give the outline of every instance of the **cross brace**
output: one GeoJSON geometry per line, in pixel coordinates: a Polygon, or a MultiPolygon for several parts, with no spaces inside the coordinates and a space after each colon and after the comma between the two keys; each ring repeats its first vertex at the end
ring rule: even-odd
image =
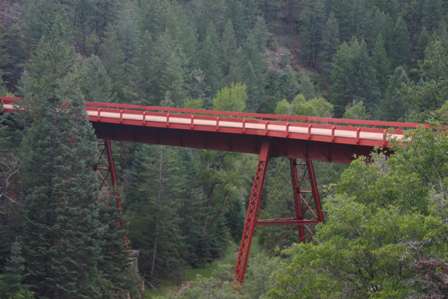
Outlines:
{"type": "MultiPolygon", "coordinates": [[[[112,150],[112,145],[111,140],[107,139],[103,139],[99,144],[99,152],[98,163],[96,169],[97,175],[100,181],[100,201],[102,196],[112,196],[115,202],[115,205],[120,214],[122,210],[121,196],[118,187],[118,183],[116,170],[115,163],[113,159],[112,150]]],[[[118,224],[120,228],[124,226],[122,218],[118,224]]]]}
{"type": "Polygon", "coordinates": [[[270,156],[270,143],[263,143],[260,150],[258,164],[255,176],[253,180],[244,222],[244,226],[235,271],[235,281],[240,284],[244,282],[246,272],[249,258],[251,245],[256,226],[283,225],[293,225],[297,226],[299,243],[307,240],[306,228],[309,233],[309,238],[311,238],[312,229],[309,226],[323,222],[324,218],[316,177],[313,164],[310,159],[306,159],[303,165],[303,176],[299,178],[296,159],[290,159],[290,167],[291,181],[294,197],[295,218],[271,219],[258,219],[258,214],[260,209],[264,184],[270,156]],[[309,189],[305,190],[301,187],[307,183],[309,189]]]}

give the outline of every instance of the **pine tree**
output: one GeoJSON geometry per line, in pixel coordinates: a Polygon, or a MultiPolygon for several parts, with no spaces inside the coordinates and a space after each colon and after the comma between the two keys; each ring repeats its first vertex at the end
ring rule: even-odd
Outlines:
{"type": "Polygon", "coordinates": [[[408,75],[403,67],[397,67],[394,71],[388,83],[384,98],[380,103],[378,111],[378,115],[382,118],[388,120],[396,120],[401,118],[406,112],[408,106],[403,98],[401,94],[401,90],[404,84],[408,83],[409,81],[408,75]]]}
{"type": "Polygon", "coordinates": [[[377,38],[374,47],[372,55],[372,64],[375,69],[376,73],[376,78],[380,89],[383,91],[385,90],[391,68],[389,59],[386,52],[384,39],[381,33],[377,38]]]}
{"type": "Polygon", "coordinates": [[[178,169],[180,162],[176,157],[175,152],[164,147],[142,146],[136,155],[136,160],[140,160],[133,172],[135,190],[127,196],[127,200],[133,203],[132,210],[129,210],[128,217],[133,220],[129,222],[129,236],[134,247],[140,251],[139,267],[145,277],[153,283],[157,284],[161,278],[180,274],[181,265],[183,264],[182,257],[184,242],[180,229],[180,220],[177,213],[183,193],[187,189],[182,174],[178,169]],[[136,173],[137,168],[141,171],[136,173]]]}
{"type": "Polygon", "coordinates": [[[200,57],[200,65],[206,76],[206,81],[210,87],[211,91],[213,92],[220,88],[222,83],[223,75],[222,62],[221,53],[219,45],[220,45],[216,29],[213,23],[210,23],[207,28],[205,38],[202,43],[201,49],[199,53],[200,57]]]}
{"type": "Polygon", "coordinates": [[[93,171],[96,155],[95,136],[91,126],[86,117],[79,85],[80,81],[79,67],[72,48],[65,42],[62,19],[55,19],[50,34],[41,41],[26,69],[23,86],[28,109],[32,110],[33,122],[31,127],[27,132],[21,147],[22,166],[21,171],[23,181],[25,204],[25,220],[23,237],[24,247],[23,255],[27,272],[26,281],[38,295],[50,298],[96,298],[100,296],[101,282],[97,266],[100,257],[99,226],[96,177],[93,171]]]}
{"type": "Polygon", "coordinates": [[[246,63],[243,69],[244,80],[248,88],[248,97],[249,95],[248,108],[249,111],[256,111],[261,107],[264,102],[265,87],[267,74],[267,67],[263,52],[266,46],[267,34],[265,30],[265,23],[263,19],[259,19],[257,22],[255,27],[250,31],[246,40],[243,45],[243,49],[246,63]]]}
{"type": "Polygon", "coordinates": [[[394,67],[395,66],[406,65],[410,59],[410,37],[407,25],[405,21],[402,17],[399,17],[396,22],[390,39],[388,42],[388,52],[391,58],[394,67]]]}
{"type": "Polygon", "coordinates": [[[423,2],[422,15],[422,25],[427,28],[427,30],[431,31],[435,31],[438,27],[439,23],[442,19],[443,15],[442,0],[424,0],[426,1],[421,1],[423,2]]]}
{"type": "Polygon", "coordinates": [[[336,116],[342,115],[346,105],[354,100],[359,101],[363,101],[370,110],[374,107],[379,97],[379,91],[376,80],[375,71],[370,60],[365,42],[360,42],[356,39],[348,43],[343,43],[338,49],[335,58],[331,75],[331,88],[332,102],[335,106],[335,112],[336,116]]]}
{"type": "Polygon", "coordinates": [[[93,55],[85,60],[82,65],[81,70],[81,91],[85,99],[89,99],[101,102],[105,102],[109,101],[113,98],[112,93],[112,84],[111,80],[104,67],[100,58],[93,55]]]}
{"type": "Polygon", "coordinates": [[[232,68],[239,65],[234,65],[235,57],[237,55],[238,47],[232,22],[228,21],[224,27],[224,31],[222,37],[221,45],[223,56],[224,74],[226,78],[226,83],[229,84],[234,80],[233,76],[235,75],[235,70],[231,69],[232,68]]]}
{"type": "Polygon", "coordinates": [[[328,18],[325,26],[322,33],[322,50],[320,54],[320,60],[321,68],[326,75],[328,76],[331,70],[331,64],[334,56],[337,50],[339,43],[339,27],[338,22],[333,13],[328,18]]]}
{"type": "Polygon", "coordinates": [[[19,240],[12,243],[9,257],[6,265],[5,265],[3,273],[0,273],[0,291],[2,298],[18,298],[29,299],[33,298],[31,293],[23,284],[25,273],[24,260],[22,256],[22,246],[19,240]]]}
{"type": "Polygon", "coordinates": [[[423,59],[425,50],[431,38],[430,34],[429,33],[426,28],[427,27],[423,27],[418,38],[418,39],[416,47],[416,59],[419,60],[423,59]]]}
{"type": "Polygon", "coordinates": [[[110,196],[100,205],[99,212],[99,218],[102,226],[101,235],[101,258],[98,264],[98,269],[101,274],[103,281],[103,298],[113,298],[118,294],[123,294],[128,290],[133,289],[133,283],[130,277],[130,258],[126,242],[126,235],[124,227],[122,227],[122,217],[121,212],[116,206],[115,199],[110,196]]]}
{"type": "Polygon", "coordinates": [[[129,2],[125,2],[124,7],[121,8],[117,22],[108,27],[105,33],[105,37],[100,50],[100,57],[112,81],[113,93],[119,102],[131,102],[136,100],[138,94],[135,79],[138,75],[136,64],[138,44],[138,29],[136,8],[134,3],[129,2]]]}
{"type": "Polygon", "coordinates": [[[180,49],[167,32],[166,32],[156,41],[153,56],[154,54],[154,71],[157,76],[154,81],[155,89],[155,94],[161,102],[163,100],[179,105],[186,99],[185,78],[185,73],[183,68],[184,64],[182,60],[183,55],[180,49]]]}
{"type": "Polygon", "coordinates": [[[156,105],[160,104],[160,100],[156,91],[157,87],[155,83],[157,79],[158,75],[156,71],[156,59],[154,51],[155,43],[151,34],[147,30],[139,37],[139,44],[136,61],[136,67],[137,75],[135,80],[140,100],[144,102],[142,104],[152,105],[156,105]]]}
{"type": "Polygon", "coordinates": [[[325,17],[324,4],[322,0],[318,0],[316,1],[308,1],[304,2],[304,6],[300,12],[299,18],[300,22],[299,31],[301,36],[302,48],[302,60],[307,65],[314,68],[318,66],[318,57],[320,56],[320,52],[322,48],[322,36],[325,25],[325,17]]]}
{"type": "Polygon", "coordinates": [[[5,26],[0,25],[0,68],[1,78],[3,81],[5,88],[15,92],[17,89],[17,85],[23,70],[23,64],[26,58],[25,45],[23,39],[23,35],[21,32],[21,27],[16,22],[5,26]]]}

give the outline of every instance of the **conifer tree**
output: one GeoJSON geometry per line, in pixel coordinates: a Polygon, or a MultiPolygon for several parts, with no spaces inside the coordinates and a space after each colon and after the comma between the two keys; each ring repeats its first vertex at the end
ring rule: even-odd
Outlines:
{"type": "Polygon", "coordinates": [[[185,81],[185,73],[183,68],[184,64],[182,60],[183,56],[181,50],[176,43],[166,31],[155,43],[154,54],[155,59],[154,66],[154,70],[156,77],[154,82],[155,88],[155,94],[161,101],[163,100],[171,102],[175,104],[180,105],[186,96],[185,81]]]}
{"type": "Polygon", "coordinates": [[[3,273],[0,273],[0,291],[2,298],[18,298],[29,299],[34,298],[32,294],[23,284],[25,273],[24,260],[22,256],[22,246],[19,240],[12,243],[10,252],[8,260],[4,268],[3,273]]]}
{"type": "Polygon", "coordinates": [[[300,25],[299,29],[303,46],[303,59],[304,63],[312,67],[318,67],[318,59],[322,46],[322,35],[325,25],[325,19],[324,2],[321,0],[316,1],[305,1],[303,9],[300,12],[299,21],[300,19],[300,25]]]}
{"type": "Polygon", "coordinates": [[[264,91],[266,82],[267,72],[266,62],[263,53],[266,45],[267,37],[266,26],[263,19],[259,19],[253,29],[248,34],[248,36],[243,45],[246,63],[243,70],[244,80],[248,87],[248,97],[249,95],[248,108],[249,111],[256,111],[260,108],[264,101],[264,91]]]}
{"type": "Polygon", "coordinates": [[[138,76],[136,69],[136,64],[138,44],[138,30],[135,4],[130,2],[125,2],[123,7],[120,11],[117,22],[108,27],[105,33],[105,39],[100,49],[101,59],[113,83],[113,94],[117,97],[118,101],[123,101],[127,102],[134,101],[137,97],[137,90],[135,77],[138,76]]]}
{"type": "Polygon", "coordinates": [[[342,115],[346,105],[354,100],[361,100],[371,109],[376,103],[379,96],[379,92],[375,75],[375,70],[372,65],[368,53],[365,42],[354,39],[349,43],[344,43],[339,47],[335,57],[331,74],[331,83],[332,99],[335,106],[335,112],[337,116],[342,115]]]}
{"type": "Polygon", "coordinates": [[[176,213],[179,207],[180,201],[186,188],[184,179],[180,176],[181,172],[178,171],[179,162],[174,152],[163,147],[142,146],[136,155],[136,160],[141,161],[133,171],[135,190],[127,198],[137,209],[130,210],[128,215],[133,220],[129,222],[130,238],[134,247],[140,250],[139,268],[147,279],[153,283],[157,284],[161,278],[179,274],[182,263],[182,254],[184,241],[180,231],[180,220],[176,213]],[[140,172],[134,173],[138,168],[140,172]],[[136,205],[137,201],[141,203],[136,205]]]}
{"type": "Polygon", "coordinates": [[[388,52],[391,58],[394,68],[401,65],[405,65],[409,62],[410,56],[410,37],[407,25],[405,20],[401,17],[399,17],[396,22],[392,33],[389,41],[388,42],[388,52]]]}
{"type": "Polygon", "coordinates": [[[130,259],[127,244],[125,229],[122,225],[122,212],[116,206],[115,200],[112,196],[108,196],[101,204],[99,210],[99,217],[102,229],[100,237],[101,241],[101,258],[98,263],[98,269],[103,279],[102,294],[103,298],[113,298],[118,295],[123,294],[130,290],[134,289],[133,282],[130,277],[130,259]]]}
{"type": "Polygon", "coordinates": [[[242,61],[241,56],[241,49],[238,47],[232,22],[228,21],[224,28],[221,45],[223,56],[223,66],[225,79],[225,83],[229,84],[235,82],[239,81],[241,74],[241,65],[242,61]]]}
{"type": "Polygon", "coordinates": [[[32,112],[33,122],[21,146],[22,170],[25,204],[25,219],[23,239],[24,245],[23,255],[27,272],[26,281],[38,295],[50,298],[97,298],[101,296],[102,281],[98,266],[101,256],[100,230],[97,199],[97,186],[95,174],[93,170],[96,154],[96,140],[91,125],[87,120],[82,100],[79,65],[73,51],[64,38],[64,22],[59,18],[54,20],[50,34],[43,38],[26,69],[23,84],[27,106],[32,112]]]}
{"type": "Polygon", "coordinates": [[[385,95],[379,106],[378,113],[381,118],[388,120],[396,120],[401,118],[406,112],[408,108],[402,95],[401,90],[405,84],[409,83],[409,79],[406,70],[402,67],[397,67],[394,71],[388,83],[388,85],[385,91],[385,95]]]}
{"type": "Polygon", "coordinates": [[[23,66],[26,56],[24,40],[20,25],[16,23],[12,23],[6,26],[0,25],[0,72],[5,88],[15,92],[23,70],[23,66]]]}
{"type": "Polygon", "coordinates": [[[423,2],[422,13],[422,24],[427,30],[432,31],[436,30],[439,25],[439,23],[442,19],[443,15],[443,7],[442,0],[424,0],[426,1],[421,1],[423,2]]]}
{"type": "Polygon", "coordinates": [[[320,60],[321,68],[325,74],[329,75],[330,69],[331,71],[331,66],[332,60],[336,52],[337,48],[339,44],[339,26],[338,21],[335,17],[333,13],[328,18],[322,33],[322,50],[320,54],[320,60]]]}
{"type": "Polygon", "coordinates": [[[375,42],[375,43],[372,55],[372,64],[375,69],[376,73],[376,78],[380,89],[383,91],[385,90],[389,75],[391,66],[390,67],[390,62],[386,52],[384,39],[381,33],[375,42]]]}
{"type": "Polygon", "coordinates": [[[199,53],[200,57],[200,65],[206,76],[206,81],[210,87],[211,91],[215,91],[221,87],[223,76],[221,52],[219,46],[219,41],[216,29],[213,23],[210,23],[207,28],[205,38],[202,43],[201,49],[199,53]]]}
{"type": "Polygon", "coordinates": [[[81,91],[85,99],[89,99],[101,102],[105,102],[109,101],[113,98],[112,93],[112,83],[110,78],[101,60],[98,56],[93,55],[84,61],[81,67],[81,91]]]}

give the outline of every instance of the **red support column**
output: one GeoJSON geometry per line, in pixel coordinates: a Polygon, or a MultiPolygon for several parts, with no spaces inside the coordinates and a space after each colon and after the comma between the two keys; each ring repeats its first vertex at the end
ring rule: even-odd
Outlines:
{"type": "Polygon", "coordinates": [[[294,220],[298,221],[297,225],[298,229],[298,235],[300,243],[305,241],[305,234],[304,225],[299,221],[303,221],[302,196],[301,194],[300,183],[297,172],[297,161],[294,159],[290,159],[291,182],[294,196],[294,202],[296,219],[294,220]]]}
{"type": "Polygon", "coordinates": [[[270,144],[268,143],[263,143],[260,150],[259,160],[255,177],[254,177],[245,218],[245,220],[242,237],[240,244],[239,252],[235,272],[235,281],[239,283],[243,283],[245,278],[250,251],[253,236],[257,220],[257,215],[261,204],[261,200],[269,158],[270,144]]]}
{"type": "Polygon", "coordinates": [[[307,159],[306,161],[306,165],[310,182],[311,190],[315,205],[315,207],[317,214],[317,219],[320,223],[324,221],[324,216],[321,204],[320,195],[318,190],[318,186],[316,177],[314,169],[313,163],[311,160],[307,159]]]}
{"type": "Polygon", "coordinates": [[[112,144],[110,139],[105,139],[104,141],[105,149],[106,157],[107,155],[108,170],[110,174],[111,185],[112,191],[113,196],[114,196],[116,207],[120,212],[122,208],[120,194],[117,188],[118,186],[117,181],[117,177],[115,164],[113,159],[112,150],[112,144]]]}

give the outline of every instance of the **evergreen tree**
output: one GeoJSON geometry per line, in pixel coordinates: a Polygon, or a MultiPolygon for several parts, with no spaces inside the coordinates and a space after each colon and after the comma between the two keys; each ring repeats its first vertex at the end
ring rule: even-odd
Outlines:
{"type": "Polygon", "coordinates": [[[27,111],[32,114],[40,113],[40,103],[46,104],[44,99],[59,98],[70,98],[74,96],[79,96],[76,84],[74,89],[72,89],[62,83],[73,72],[77,71],[78,66],[76,56],[73,48],[69,46],[70,41],[65,34],[67,25],[61,16],[54,16],[52,27],[48,34],[40,41],[30,61],[26,66],[26,69],[21,80],[22,90],[24,97],[24,102],[27,107],[27,111]]]}
{"type": "Polygon", "coordinates": [[[112,93],[112,84],[111,80],[104,67],[100,58],[96,56],[91,56],[84,61],[81,68],[81,91],[85,99],[89,99],[101,102],[105,102],[109,101],[113,98],[112,93]]]}
{"type": "Polygon", "coordinates": [[[385,47],[385,43],[382,35],[380,34],[375,42],[375,43],[372,55],[372,64],[375,69],[376,73],[376,78],[379,87],[381,91],[385,90],[390,72],[390,68],[391,68],[389,59],[387,55],[385,47]]]}
{"type": "Polygon", "coordinates": [[[13,23],[4,26],[0,25],[0,72],[1,76],[0,80],[2,80],[5,88],[15,92],[23,70],[23,64],[26,57],[24,40],[19,24],[15,23],[13,23]]]}
{"type": "Polygon", "coordinates": [[[200,64],[201,68],[204,72],[206,77],[206,81],[210,87],[211,92],[218,90],[221,86],[223,77],[222,60],[218,36],[214,24],[210,23],[207,28],[205,38],[202,42],[202,45],[199,53],[200,57],[200,64]]]}
{"type": "Polygon", "coordinates": [[[321,68],[325,74],[329,75],[331,68],[331,64],[334,56],[337,50],[339,43],[339,27],[338,22],[334,15],[335,14],[330,14],[329,18],[328,18],[322,33],[322,50],[320,54],[320,60],[321,68]]]}
{"type": "Polygon", "coordinates": [[[22,244],[18,241],[14,241],[11,246],[10,255],[6,265],[5,264],[4,272],[0,274],[0,290],[2,298],[18,298],[29,299],[34,298],[32,294],[23,284],[25,273],[24,260],[22,256],[22,244]]]}
{"type": "Polygon", "coordinates": [[[155,58],[154,71],[157,76],[154,82],[155,88],[155,95],[160,100],[170,101],[171,102],[178,105],[182,103],[186,96],[185,81],[185,75],[184,71],[181,51],[169,35],[168,33],[164,33],[157,41],[154,50],[153,54],[155,58]]]}
{"type": "Polygon", "coordinates": [[[416,59],[420,60],[424,58],[424,53],[427,46],[430,41],[431,38],[429,33],[425,27],[423,27],[418,38],[417,44],[416,47],[416,59]]]}
{"type": "Polygon", "coordinates": [[[264,19],[259,19],[253,29],[249,32],[246,40],[243,45],[243,50],[245,55],[246,65],[244,66],[243,73],[245,82],[248,87],[248,97],[249,95],[248,108],[249,111],[256,111],[260,108],[264,101],[264,93],[266,81],[267,71],[266,63],[263,50],[264,51],[267,39],[267,34],[264,19]]]}
{"type": "Polygon", "coordinates": [[[87,120],[81,99],[79,66],[72,49],[63,38],[64,27],[58,18],[53,25],[51,33],[41,41],[26,69],[23,84],[27,106],[33,113],[33,122],[21,146],[22,166],[21,173],[23,180],[25,204],[24,245],[23,255],[27,272],[26,281],[38,295],[50,298],[98,298],[101,294],[102,282],[98,267],[101,255],[100,230],[97,199],[97,186],[95,174],[92,170],[96,161],[96,139],[90,124],[87,120]]]}
{"type": "Polygon", "coordinates": [[[399,119],[404,116],[408,107],[405,99],[402,94],[402,89],[405,84],[409,83],[409,79],[407,73],[403,67],[397,67],[393,73],[388,83],[388,85],[385,91],[385,95],[383,99],[380,103],[378,111],[378,115],[382,118],[388,120],[394,120],[399,119]]]}
{"type": "MultiPolygon", "coordinates": [[[[69,107],[61,111],[62,102],[55,100],[48,100],[48,104],[41,104],[40,118],[34,122],[25,139],[22,150],[23,160],[23,174],[25,191],[25,209],[26,219],[24,231],[24,255],[28,274],[27,281],[39,295],[54,298],[90,298],[99,296],[99,279],[97,269],[99,257],[98,211],[96,201],[96,181],[92,169],[95,162],[95,138],[92,129],[86,119],[83,106],[79,100],[70,102],[69,107]],[[36,177],[36,170],[41,173],[36,177]]],[[[74,83],[67,80],[65,83],[73,89],[74,83]]]]}
{"type": "Polygon", "coordinates": [[[120,11],[117,22],[108,27],[105,33],[105,37],[100,50],[100,57],[112,81],[113,90],[113,94],[117,97],[118,101],[128,102],[135,101],[137,94],[137,90],[135,77],[138,76],[135,63],[137,58],[138,40],[138,28],[136,20],[136,6],[131,2],[125,2],[124,7],[120,11]]]}
{"type": "Polygon", "coordinates": [[[102,276],[104,285],[102,290],[104,298],[113,298],[118,295],[123,295],[128,290],[133,289],[133,282],[130,278],[131,274],[130,263],[130,259],[128,250],[125,230],[122,224],[122,215],[120,210],[116,206],[115,199],[109,196],[102,203],[99,209],[99,218],[102,226],[101,235],[101,258],[98,264],[98,269],[102,276]]]}
{"type": "Polygon", "coordinates": [[[301,40],[303,47],[302,53],[303,57],[303,62],[310,67],[318,67],[318,60],[322,47],[323,32],[325,27],[325,20],[324,1],[320,0],[316,1],[305,1],[303,4],[304,6],[300,12],[299,21],[299,31],[301,35],[301,40]]]}
{"type": "Polygon", "coordinates": [[[156,284],[163,278],[179,275],[182,264],[182,253],[184,249],[184,241],[180,229],[180,220],[177,213],[181,199],[184,195],[186,187],[184,178],[180,176],[179,166],[180,162],[173,151],[162,147],[143,146],[136,154],[136,159],[141,161],[141,172],[132,176],[138,179],[134,184],[137,189],[133,192],[133,196],[140,196],[136,198],[128,197],[131,202],[139,201],[143,204],[138,205],[136,210],[129,211],[129,235],[134,247],[140,251],[139,267],[146,279],[156,284]]]}
{"type": "Polygon", "coordinates": [[[136,60],[136,67],[138,75],[135,80],[140,100],[144,102],[141,104],[154,105],[159,105],[161,100],[158,96],[156,82],[158,75],[156,71],[156,60],[154,51],[155,45],[153,38],[149,32],[145,31],[139,39],[139,43],[138,52],[136,60]]]}
{"type": "Polygon", "coordinates": [[[427,30],[432,31],[436,30],[439,25],[439,23],[442,19],[443,15],[442,0],[424,0],[426,1],[421,1],[423,2],[422,13],[422,24],[427,30]]]}
{"type": "Polygon", "coordinates": [[[402,17],[399,17],[396,22],[392,33],[389,41],[388,42],[388,52],[391,58],[394,67],[402,65],[406,65],[410,60],[410,37],[407,25],[405,21],[402,17]]]}
{"type": "Polygon", "coordinates": [[[368,53],[365,42],[360,42],[356,39],[348,43],[344,43],[339,47],[335,57],[331,74],[331,93],[333,102],[335,106],[335,112],[337,116],[342,115],[346,105],[354,100],[360,100],[365,103],[369,110],[373,108],[377,101],[379,92],[375,75],[375,70],[372,65],[368,53]]]}
{"type": "Polygon", "coordinates": [[[239,65],[240,61],[236,63],[237,59],[235,56],[241,55],[240,50],[238,53],[238,47],[237,42],[235,37],[235,33],[231,21],[228,21],[224,28],[221,45],[223,56],[224,70],[224,74],[226,78],[225,82],[229,84],[237,81],[232,81],[239,78],[235,78],[241,70],[236,70],[234,69],[242,67],[239,65]]]}

